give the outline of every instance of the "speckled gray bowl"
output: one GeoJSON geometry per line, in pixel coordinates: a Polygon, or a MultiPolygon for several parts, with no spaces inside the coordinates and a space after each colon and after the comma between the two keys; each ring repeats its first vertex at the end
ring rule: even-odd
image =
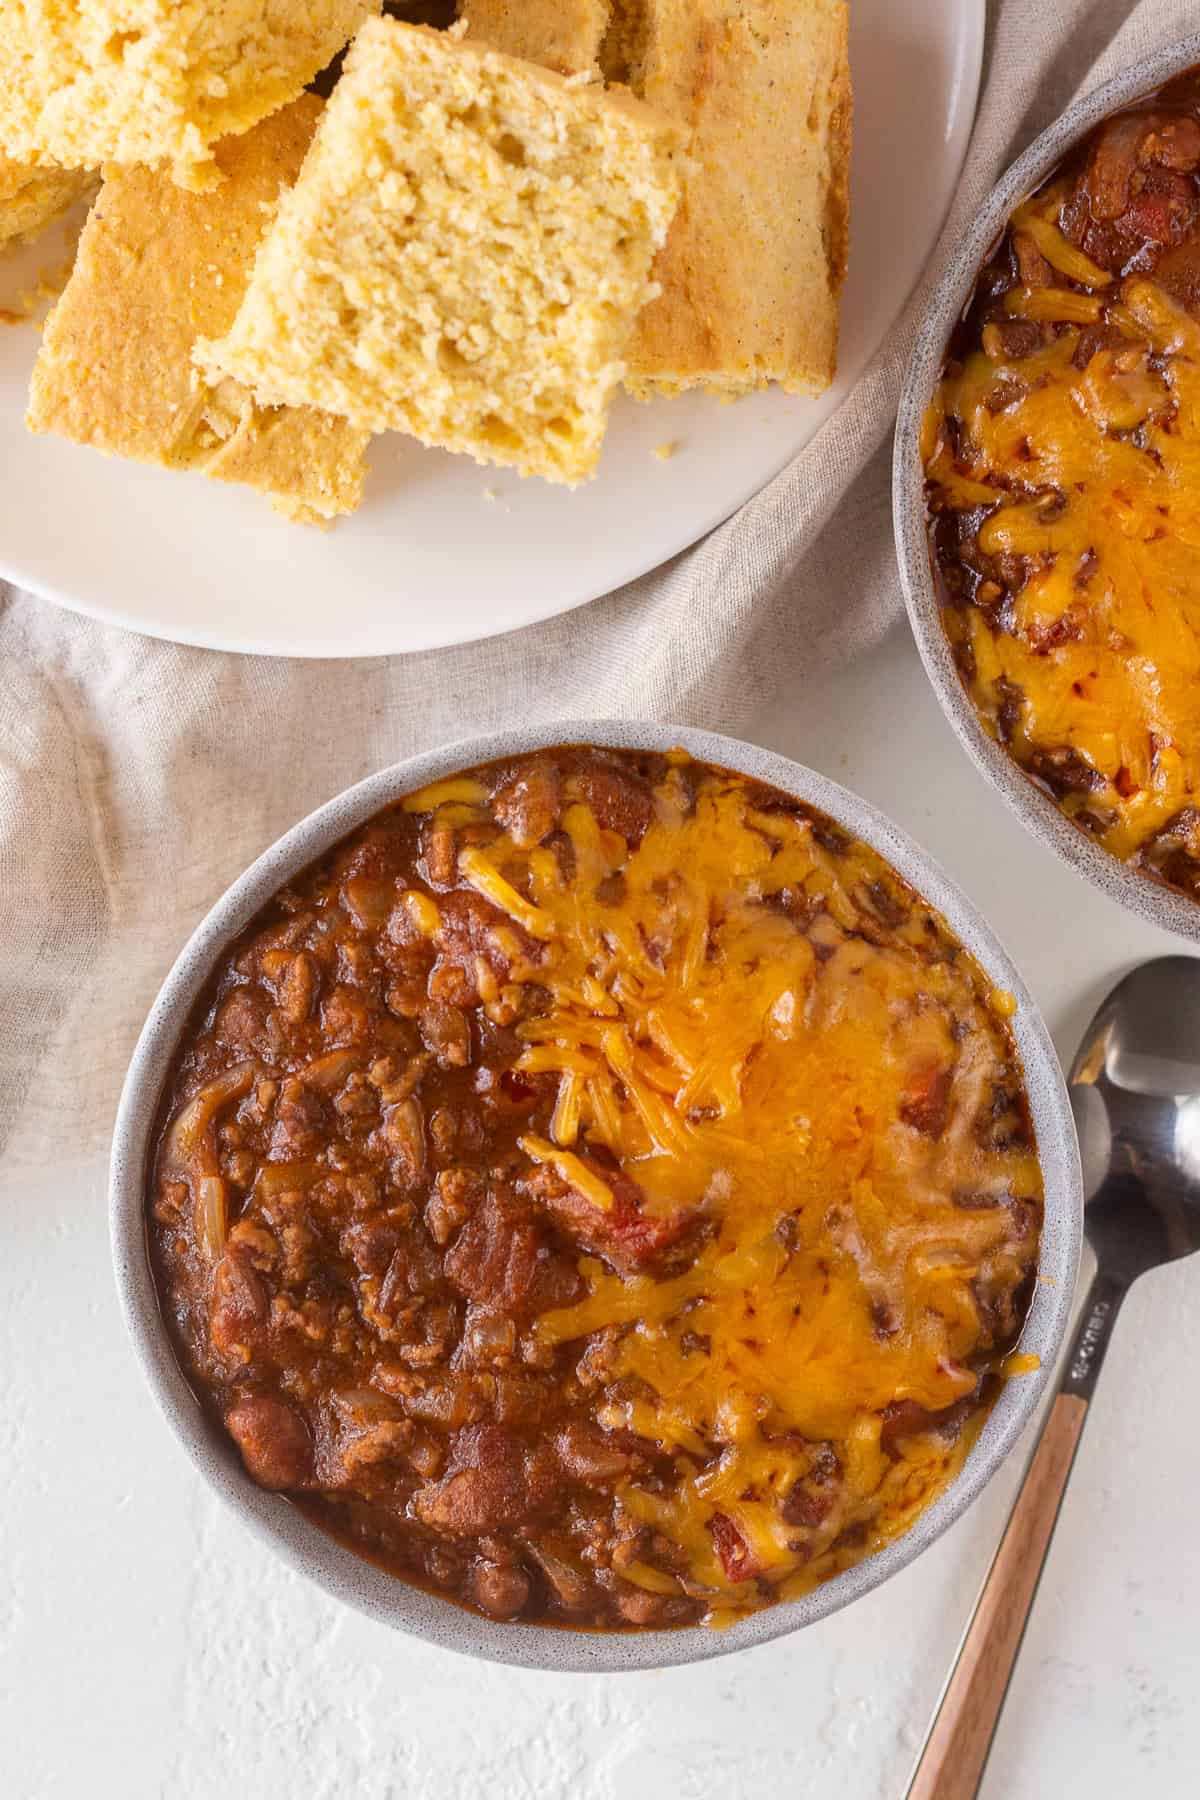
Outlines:
{"type": "Polygon", "coordinates": [[[1036,141],[999,182],[950,259],[917,342],[900,405],[894,455],[894,522],[901,576],[914,635],[925,667],[952,726],[981,771],[1028,828],[1072,866],[1123,906],[1165,928],[1200,941],[1200,906],[1121,862],[1094,844],[1020,768],[985,730],[960,679],[941,620],[927,536],[920,438],[922,422],[940,376],[947,344],[985,264],[1012,212],[1051,172],[1069,149],[1109,114],[1132,103],[1200,61],[1199,32],[1177,42],[1084,97],[1036,141]]]}
{"type": "Polygon", "coordinates": [[[1063,1077],[1044,1024],[1016,971],[990,931],[944,874],[895,827],[854,795],[812,771],[766,751],[709,733],[641,723],[569,721],[550,727],[495,735],[424,754],[368,779],[314,813],[268,850],[222,898],[187,943],[150,1012],[125,1082],[114,1136],[110,1194],[112,1244],[120,1298],[138,1357],[162,1413],[207,1481],[286,1560],[329,1592],[381,1621],[443,1646],[495,1661],[559,1671],[630,1671],[698,1661],[773,1639],[834,1613],[908,1564],[952,1523],[977,1496],[1029,1420],[1051,1370],[1067,1324],[1079,1251],[1082,1199],[1076,1140],[1063,1077]],[[766,1609],[722,1633],[703,1628],[638,1635],[589,1634],[486,1621],[380,1572],[311,1526],[286,1500],[253,1484],[228,1439],[207,1421],[177,1366],[148,1265],[143,1198],[160,1094],[177,1039],[220,954],[281,886],[383,807],[410,791],[477,763],[567,741],[663,751],[680,744],[696,757],[755,776],[819,808],[874,848],[937,908],[996,985],[1018,997],[1015,1030],[1026,1073],[1045,1180],[1046,1218],[1038,1284],[1021,1346],[1042,1359],[1039,1372],[1007,1383],[957,1481],[902,1539],[800,1600],[766,1609]]]}

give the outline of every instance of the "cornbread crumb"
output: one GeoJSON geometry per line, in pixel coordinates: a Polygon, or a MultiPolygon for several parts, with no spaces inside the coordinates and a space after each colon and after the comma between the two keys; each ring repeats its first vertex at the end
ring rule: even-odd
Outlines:
{"type": "Polygon", "coordinates": [[[532,61],[565,75],[598,72],[601,44],[609,22],[609,0],[466,0],[461,21],[469,36],[513,56],[532,61]]]}
{"type": "Polygon", "coordinates": [[[183,179],[202,186],[217,178],[210,147],[225,134],[243,131],[296,97],[340,49],[381,0],[114,0],[39,0],[37,5],[0,0],[0,142],[11,156],[75,167],[169,160],[183,179]]]}
{"type": "Polygon", "coordinates": [[[652,290],[651,264],[667,233],[677,200],[673,130],[636,101],[592,87],[570,91],[561,77],[441,33],[385,20],[369,21],[356,39],[296,186],[283,200],[260,253],[245,299],[226,337],[197,344],[199,366],[243,381],[266,401],[323,406],[370,430],[399,429],[428,444],[572,485],[594,472],[632,324],[652,290]]]}
{"type": "Polygon", "coordinates": [[[74,272],[47,323],[33,377],[27,425],[111,453],[171,468],[198,469],[215,479],[243,483],[267,495],[290,517],[327,518],[354,510],[362,494],[366,435],[342,419],[308,409],[264,409],[236,382],[203,383],[189,359],[198,332],[223,330],[233,320],[279,186],[295,179],[321,109],[321,101],[306,95],[244,136],[228,139],[215,149],[223,184],[212,196],[184,192],[163,171],[141,168],[110,171],[81,237],[74,272]]]}
{"type": "Polygon", "coordinates": [[[49,224],[85,195],[96,179],[89,171],[59,168],[15,160],[0,150],[0,253],[31,243],[49,224]]]}
{"type": "Polygon", "coordinates": [[[653,450],[653,455],[659,460],[665,462],[671,460],[678,453],[680,445],[678,440],[669,440],[656,445],[653,450]]]}

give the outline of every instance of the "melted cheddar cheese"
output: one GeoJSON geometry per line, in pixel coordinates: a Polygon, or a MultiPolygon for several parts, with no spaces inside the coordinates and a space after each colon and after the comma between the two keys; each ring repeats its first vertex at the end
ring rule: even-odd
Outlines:
{"type": "Polygon", "coordinates": [[[1200,498],[1200,324],[1148,270],[1148,252],[1125,274],[1097,266],[1059,228],[1076,190],[1061,179],[1016,213],[1000,259],[1044,259],[1035,286],[1015,280],[1000,297],[985,287],[960,336],[926,422],[924,453],[936,550],[946,584],[943,618],[966,687],[988,731],[1110,853],[1200,898],[1200,498]]]}
{"type": "MultiPolygon", "coordinates": [[[[680,1251],[638,1271],[584,1254],[585,1297],[535,1322],[542,1347],[585,1346],[601,1333],[616,1343],[597,1423],[651,1441],[676,1458],[675,1482],[628,1480],[619,1491],[625,1512],[684,1551],[690,1575],[721,1616],[806,1588],[902,1531],[956,1472],[982,1415],[981,1380],[1006,1350],[992,1322],[1027,1287],[1036,1261],[1042,1185],[1008,1026],[1013,997],[993,991],[941,922],[873,853],[778,794],[678,756],[655,787],[653,817],[636,847],[604,827],[568,782],[559,844],[522,848],[505,832],[460,851],[459,872],[529,936],[512,978],[545,991],[545,1004],[520,1020],[515,1073],[558,1078],[551,1132],[519,1140],[530,1173],[548,1170],[595,1213],[601,1238],[618,1202],[616,1175],[635,1186],[642,1219],[686,1228],[680,1251]],[[816,1482],[808,1508],[786,1502],[810,1478],[816,1482]],[[935,1425],[974,1416],[957,1437],[935,1425]]],[[[656,1592],[675,1578],[641,1564],[624,1575],[656,1592]]],[[[413,797],[409,807],[470,801],[459,789],[413,797]]]]}

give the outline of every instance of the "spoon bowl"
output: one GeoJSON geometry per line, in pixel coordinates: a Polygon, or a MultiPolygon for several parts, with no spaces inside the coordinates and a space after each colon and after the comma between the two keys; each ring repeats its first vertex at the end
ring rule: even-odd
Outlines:
{"type": "Polygon", "coordinates": [[[1085,1188],[1085,1233],[1097,1255],[1100,1273],[1126,1288],[1145,1270],[1200,1250],[1200,959],[1171,955],[1139,967],[1122,980],[1103,1003],[1082,1043],[1069,1076],[1069,1091],[1080,1140],[1085,1188]]]}

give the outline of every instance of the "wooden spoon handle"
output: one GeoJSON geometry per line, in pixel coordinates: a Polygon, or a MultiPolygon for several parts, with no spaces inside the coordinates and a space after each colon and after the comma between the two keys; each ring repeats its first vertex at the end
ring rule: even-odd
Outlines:
{"type": "Polygon", "coordinates": [[[1088,1409],[1088,1401],[1074,1394],[1057,1394],[1005,1532],[992,1563],[908,1791],[907,1800],[974,1800],[1032,1605],[1088,1409]]]}

